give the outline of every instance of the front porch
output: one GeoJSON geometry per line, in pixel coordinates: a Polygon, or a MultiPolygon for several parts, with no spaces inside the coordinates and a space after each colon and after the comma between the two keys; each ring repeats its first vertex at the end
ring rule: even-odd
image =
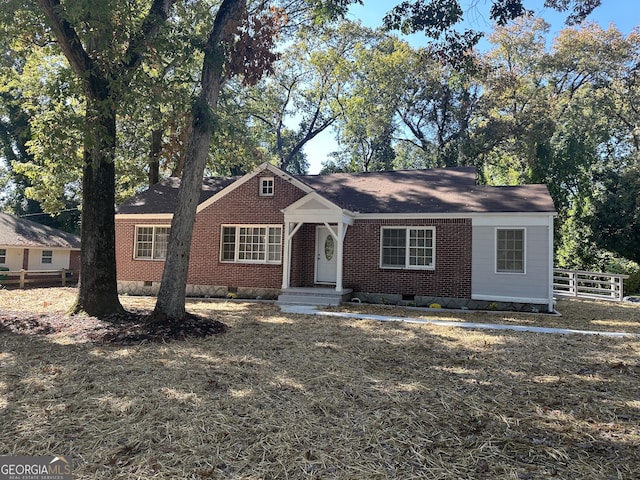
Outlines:
{"type": "Polygon", "coordinates": [[[285,304],[335,306],[351,299],[352,289],[343,289],[338,291],[334,288],[322,287],[295,287],[283,289],[278,298],[278,304],[285,304]]]}
{"type": "Polygon", "coordinates": [[[350,299],[351,289],[345,289],[343,283],[343,263],[345,238],[348,228],[354,221],[354,213],[341,208],[325,199],[316,192],[312,192],[283,210],[284,216],[282,288],[279,303],[288,303],[326,305],[337,305],[344,299],[350,299]]]}

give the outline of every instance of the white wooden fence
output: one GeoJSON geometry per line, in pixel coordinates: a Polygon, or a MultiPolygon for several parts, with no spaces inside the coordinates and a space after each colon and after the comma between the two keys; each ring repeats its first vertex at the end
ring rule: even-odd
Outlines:
{"type": "Polygon", "coordinates": [[[559,296],[609,300],[616,301],[623,301],[624,291],[623,285],[624,280],[629,278],[629,275],[601,273],[575,270],[554,269],[554,284],[553,282],[554,295],[559,296]]]}
{"type": "Polygon", "coordinates": [[[16,271],[0,270],[0,285],[5,285],[18,284],[20,288],[25,288],[26,284],[44,283],[49,284],[61,284],[62,287],[76,282],[77,278],[74,274],[73,270],[66,269],[54,270],[26,270],[22,269],[16,271]]]}

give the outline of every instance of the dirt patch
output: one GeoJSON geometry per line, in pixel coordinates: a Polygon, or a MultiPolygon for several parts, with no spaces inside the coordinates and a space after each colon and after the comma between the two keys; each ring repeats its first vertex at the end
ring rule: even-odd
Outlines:
{"type": "Polygon", "coordinates": [[[0,331],[8,331],[21,334],[65,336],[79,342],[108,343],[122,345],[151,342],[165,342],[190,338],[199,338],[224,333],[227,328],[222,322],[187,312],[185,318],[178,322],[164,322],[150,321],[153,303],[147,299],[144,303],[144,308],[133,307],[122,313],[99,318],[83,315],[69,316],[64,313],[72,303],[75,293],[73,289],[54,288],[37,290],[41,295],[29,294],[25,291],[1,291],[0,296],[3,300],[0,305],[5,306],[9,305],[12,309],[0,309],[0,331]]]}
{"type": "Polygon", "coordinates": [[[188,313],[181,322],[167,322],[161,323],[149,321],[150,311],[140,311],[132,310],[104,318],[98,318],[86,316],[70,317],[59,314],[44,314],[27,316],[14,313],[8,313],[0,314],[0,331],[5,330],[21,334],[40,335],[63,335],[78,341],[88,341],[101,344],[108,343],[122,345],[151,342],[165,342],[190,338],[197,338],[224,333],[228,329],[223,323],[188,313]]]}

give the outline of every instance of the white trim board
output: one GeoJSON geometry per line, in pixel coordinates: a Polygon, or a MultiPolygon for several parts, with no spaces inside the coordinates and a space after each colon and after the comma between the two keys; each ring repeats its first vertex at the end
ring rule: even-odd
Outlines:
{"type": "Polygon", "coordinates": [[[499,225],[512,226],[547,225],[550,219],[558,215],[554,212],[541,212],[532,213],[522,212],[508,213],[508,214],[492,212],[482,213],[473,212],[463,213],[431,213],[427,212],[417,213],[364,213],[354,212],[355,219],[372,220],[378,219],[383,220],[402,220],[447,219],[468,219],[472,220],[472,225],[477,226],[501,226],[499,225]]]}
{"type": "Polygon", "coordinates": [[[146,213],[144,214],[116,214],[115,217],[116,220],[153,220],[151,221],[160,220],[173,220],[173,213],[146,213]]]}

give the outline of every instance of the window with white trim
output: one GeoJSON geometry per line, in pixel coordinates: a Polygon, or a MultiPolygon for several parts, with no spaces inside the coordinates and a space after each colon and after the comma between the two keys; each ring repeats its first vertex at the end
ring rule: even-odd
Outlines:
{"type": "Polygon", "coordinates": [[[41,264],[52,264],[53,255],[53,251],[51,250],[43,250],[42,253],[41,260],[41,264]]]}
{"type": "Polygon", "coordinates": [[[0,249],[0,264],[5,264],[6,262],[6,249],[2,248],[4,249],[0,249]]]}
{"type": "Polygon", "coordinates": [[[381,235],[381,267],[386,268],[432,269],[435,267],[435,227],[383,227],[381,235]]]}
{"type": "Polygon", "coordinates": [[[496,230],[496,272],[501,273],[525,273],[525,230],[521,228],[515,229],[504,229],[500,228],[496,230]]]}
{"type": "Polygon", "coordinates": [[[261,225],[257,226],[249,225],[244,225],[226,226],[222,226],[221,245],[221,261],[226,262],[251,263],[265,263],[280,264],[282,256],[282,227],[273,225],[261,225]]]}
{"type": "Polygon", "coordinates": [[[166,257],[170,228],[166,226],[138,226],[136,229],[135,252],[134,259],[158,260],[164,260],[166,257]]]}
{"type": "Polygon", "coordinates": [[[274,196],[274,177],[264,177],[260,179],[260,196],[274,196]]]}

